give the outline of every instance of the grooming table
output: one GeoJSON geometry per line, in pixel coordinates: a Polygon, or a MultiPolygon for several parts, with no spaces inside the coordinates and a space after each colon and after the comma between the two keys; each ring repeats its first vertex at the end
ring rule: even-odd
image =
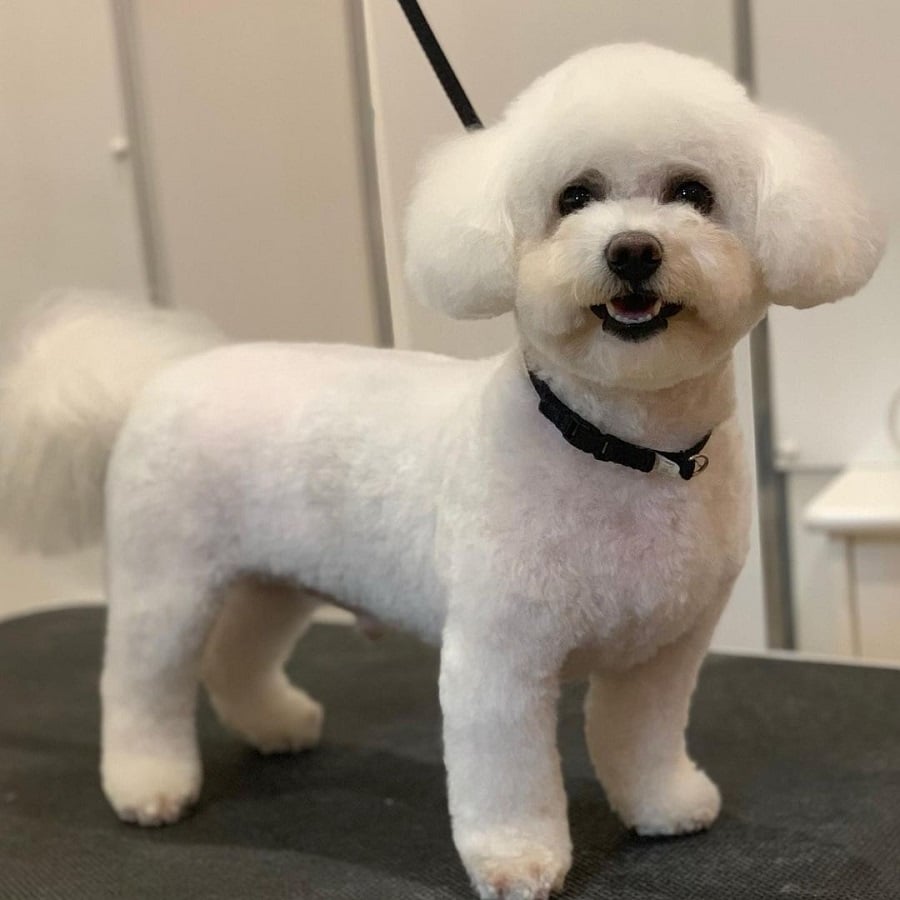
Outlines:
{"type": "MultiPolygon", "coordinates": [[[[446,805],[436,684],[437,653],[410,639],[392,634],[373,644],[346,626],[314,626],[290,666],[298,681],[326,704],[326,734],[321,748],[298,756],[262,758],[223,731],[204,704],[199,722],[206,776],[200,803],[192,817],[173,827],[145,830],[117,822],[98,786],[98,683],[104,614],[100,608],[79,608],[32,615],[0,624],[0,899],[57,900],[159,898],[266,900],[438,900],[472,897],[451,842],[446,805]]],[[[581,734],[581,688],[566,689],[561,702],[560,730],[575,851],[564,897],[618,900],[881,900],[900,897],[900,671],[713,655],[704,668],[694,707],[690,737],[691,749],[724,791],[724,812],[710,833],[677,839],[640,839],[628,833],[610,811],[592,774],[581,734]]]]}

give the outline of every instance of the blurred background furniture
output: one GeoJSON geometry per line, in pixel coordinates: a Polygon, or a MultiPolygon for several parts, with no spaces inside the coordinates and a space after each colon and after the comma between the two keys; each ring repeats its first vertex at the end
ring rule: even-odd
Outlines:
{"type": "Polygon", "coordinates": [[[856,657],[900,661],[900,633],[897,626],[900,605],[900,468],[852,468],[843,472],[826,486],[806,508],[805,521],[809,527],[827,535],[831,591],[829,606],[839,618],[844,651],[856,657]]]}

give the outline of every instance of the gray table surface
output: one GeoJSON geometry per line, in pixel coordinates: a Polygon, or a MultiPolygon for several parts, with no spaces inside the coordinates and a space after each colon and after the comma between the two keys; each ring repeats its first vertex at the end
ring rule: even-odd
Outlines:
{"type": "MultiPolygon", "coordinates": [[[[190,818],[174,827],[149,831],[118,823],[98,788],[98,681],[104,612],[94,607],[37,614],[0,624],[0,898],[10,898],[289,898],[299,900],[468,898],[471,894],[451,843],[447,816],[436,687],[437,654],[408,638],[392,634],[374,644],[345,626],[315,626],[290,665],[296,678],[327,706],[326,736],[320,749],[296,757],[262,758],[222,730],[204,705],[199,722],[207,777],[199,806],[190,818]]],[[[708,834],[668,841],[635,838],[613,817],[592,774],[581,734],[581,688],[566,689],[560,705],[560,737],[576,855],[564,896],[626,900],[757,900],[763,898],[834,900],[900,900],[900,671],[713,655],[703,669],[690,732],[692,750],[720,785],[725,799],[724,814],[708,834]]]]}

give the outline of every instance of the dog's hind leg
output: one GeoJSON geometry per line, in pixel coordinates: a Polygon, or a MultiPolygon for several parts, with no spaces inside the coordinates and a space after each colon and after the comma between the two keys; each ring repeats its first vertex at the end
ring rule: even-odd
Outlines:
{"type": "Polygon", "coordinates": [[[319,742],[323,718],[322,707],[290,682],[283,670],[283,666],[297,640],[305,630],[320,598],[286,584],[247,579],[236,584],[229,593],[223,612],[214,626],[204,653],[202,675],[214,707],[223,722],[263,753],[291,752],[310,748],[319,742]]]}
{"type": "Polygon", "coordinates": [[[167,552],[165,560],[144,545],[142,561],[125,560],[115,547],[111,548],[109,563],[109,611],[104,669],[101,681],[102,711],[102,749],[101,772],[104,792],[121,819],[145,825],[160,825],[176,821],[196,799],[201,785],[201,768],[196,736],[195,713],[200,657],[209,630],[221,603],[221,591],[211,587],[216,583],[209,572],[199,573],[196,559],[187,553],[167,552]]]}

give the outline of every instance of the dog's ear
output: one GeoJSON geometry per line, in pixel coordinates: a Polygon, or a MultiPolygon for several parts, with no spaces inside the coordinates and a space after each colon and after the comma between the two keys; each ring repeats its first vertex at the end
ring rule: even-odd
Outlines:
{"type": "Polygon", "coordinates": [[[406,278],[414,298],[455,318],[485,318],[499,315],[512,309],[515,292],[514,236],[505,201],[506,182],[504,160],[505,136],[500,125],[486,130],[471,132],[438,148],[426,162],[408,208],[406,224],[406,278]]]}
{"type": "Polygon", "coordinates": [[[757,255],[770,301],[803,309],[848,296],[859,290],[871,277],[881,257],[885,241],[884,223],[870,206],[845,161],[828,139],[805,127],[767,112],[763,117],[764,133],[763,164],[758,193],[757,255]]]}

